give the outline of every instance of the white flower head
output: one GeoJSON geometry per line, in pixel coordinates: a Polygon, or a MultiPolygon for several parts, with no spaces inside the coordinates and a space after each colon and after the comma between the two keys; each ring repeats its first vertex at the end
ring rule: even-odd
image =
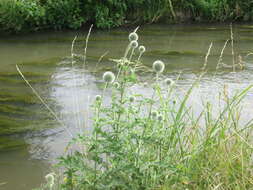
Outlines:
{"type": "Polygon", "coordinates": [[[145,46],[141,45],[143,46],[139,46],[139,51],[141,54],[145,52],[146,50],[145,46]]]}
{"type": "Polygon", "coordinates": [[[168,78],[166,79],[165,80],[165,84],[169,85],[169,86],[174,84],[174,81],[172,79],[168,78]]]}
{"type": "Polygon", "coordinates": [[[114,82],[113,85],[117,90],[120,86],[121,85],[117,82],[114,82]]]}
{"type": "Polygon", "coordinates": [[[138,39],[138,34],[135,32],[133,32],[129,34],[129,39],[130,43],[132,41],[137,41],[138,39]]]}
{"type": "Polygon", "coordinates": [[[96,101],[101,101],[102,98],[101,95],[96,95],[95,98],[96,101]]]}
{"type": "Polygon", "coordinates": [[[131,41],[130,46],[134,49],[138,47],[138,42],[136,40],[132,40],[134,41],[131,41]]]}
{"type": "Polygon", "coordinates": [[[50,173],[45,176],[45,177],[48,184],[50,188],[51,190],[54,185],[54,181],[55,179],[54,175],[56,174],[52,173],[50,173]]]}
{"type": "Polygon", "coordinates": [[[108,71],[104,73],[103,76],[103,80],[107,83],[113,83],[115,79],[115,77],[114,73],[110,72],[112,71],[108,71]]]}
{"type": "Polygon", "coordinates": [[[153,65],[153,70],[157,73],[162,73],[164,70],[165,66],[163,62],[159,60],[158,60],[154,62],[153,65]]]}

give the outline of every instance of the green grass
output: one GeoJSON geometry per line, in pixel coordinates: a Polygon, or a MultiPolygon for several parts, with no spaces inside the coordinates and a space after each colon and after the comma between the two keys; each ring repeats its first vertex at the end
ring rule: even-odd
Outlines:
{"type": "Polygon", "coordinates": [[[88,135],[84,132],[72,140],[67,148],[73,151],[65,156],[61,157],[59,163],[62,172],[49,179],[47,183],[40,189],[83,190],[130,190],[141,190],[145,189],[156,190],[185,189],[200,190],[207,189],[232,190],[253,189],[253,163],[252,120],[246,123],[240,120],[242,113],[243,99],[252,86],[248,87],[232,96],[228,96],[225,88],[223,94],[218,101],[223,102],[219,109],[214,109],[210,102],[203,102],[203,110],[198,116],[187,103],[192,91],[200,81],[202,76],[186,91],[184,96],[180,98],[176,96],[177,81],[165,85],[158,67],[149,68],[143,65],[139,59],[131,59],[134,52],[135,57],[139,57],[140,51],[131,47],[130,42],[124,57],[115,61],[117,69],[116,79],[112,82],[114,76],[104,77],[105,82],[103,93],[98,95],[91,106],[92,118],[92,132],[88,135]],[[138,73],[144,71],[153,72],[152,96],[133,92],[129,89],[136,84],[140,84],[138,73]],[[111,103],[105,103],[104,92],[111,92],[111,103]],[[72,149],[72,145],[79,148],[72,149]]]}

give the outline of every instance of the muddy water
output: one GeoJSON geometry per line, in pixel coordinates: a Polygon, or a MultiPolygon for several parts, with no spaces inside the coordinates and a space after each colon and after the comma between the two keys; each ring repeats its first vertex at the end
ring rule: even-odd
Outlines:
{"type": "MultiPolygon", "coordinates": [[[[130,29],[118,29],[109,31],[92,31],[87,51],[87,66],[83,69],[83,59],[76,56],[73,68],[70,57],[71,42],[76,34],[78,36],[74,50],[76,54],[84,54],[84,36],[88,31],[70,32],[59,32],[41,33],[18,36],[0,36],[0,190],[27,190],[37,187],[44,181],[44,177],[50,170],[50,166],[59,155],[64,154],[64,148],[71,137],[80,132],[86,132],[90,129],[88,119],[90,115],[89,106],[96,94],[100,94],[102,90],[101,74],[106,70],[113,69],[114,65],[108,58],[118,58],[123,55],[128,42],[127,37],[130,29]],[[18,74],[16,70],[16,63],[27,79],[62,121],[64,125],[58,124],[45,107],[35,96],[18,74]],[[103,59],[98,63],[100,56],[106,53],[103,59]]],[[[234,37],[235,63],[241,62],[243,69],[239,65],[233,73],[231,43],[228,43],[223,55],[223,67],[217,70],[216,69],[221,50],[226,40],[230,38],[230,30],[228,25],[203,25],[175,26],[152,25],[139,28],[139,43],[146,46],[147,51],[141,60],[149,67],[155,59],[162,59],[166,64],[166,71],[164,75],[175,79],[181,75],[176,87],[179,98],[200,74],[205,60],[205,56],[212,41],[213,45],[208,58],[207,67],[208,72],[204,75],[199,84],[194,90],[188,102],[198,114],[201,110],[203,101],[209,100],[215,107],[220,93],[225,87],[230,95],[253,83],[253,55],[246,55],[253,51],[253,26],[247,25],[235,25],[233,33],[234,37]]],[[[244,103],[244,120],[253,117],[252,91],[249,91],[244,103]]],[[[140,85],[131,88],[147,95],[151,92],[147,85],[140,85]]],[[[152,83],[152,75],[147,74],[142,76],[144,83],[152,83]]]]}

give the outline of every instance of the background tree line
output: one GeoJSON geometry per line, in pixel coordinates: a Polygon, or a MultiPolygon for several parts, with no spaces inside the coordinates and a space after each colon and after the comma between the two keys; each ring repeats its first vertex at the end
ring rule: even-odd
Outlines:
{"type": "Polygon", "coordinates": [[[176,23],[185,21],[200,22],[212,22],[235,21],[253,21],[253,0],[165,0],[0,0],[0,30],[12,32],[31,31],[46,29],[62,29],[64,28],[77,29],[88,23],[92,23],[99,28],[110,28],[128,24],[160,22],[169,23],[176,23]]]}

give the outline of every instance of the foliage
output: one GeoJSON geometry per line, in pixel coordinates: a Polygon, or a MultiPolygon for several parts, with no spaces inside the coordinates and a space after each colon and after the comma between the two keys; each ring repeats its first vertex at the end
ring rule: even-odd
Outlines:
{"type": "Polygon", "coordinates": [[[78,29],[86,23],[93,23],[99,28],[110,28],[120,26],[125,24],[144,23],[149,23],[161,21],[165,21],[170,23],[179,22],[182,20],[186,20],[210,22],[222,21],[251,21],[253,18],[253,10],[252,12],[253,1],[249,0],[239,1],[241,0],[177,0],[109,0],[105,1],[95,0],[2,0],[0,3],[0,25],[3,31],[4,30],[17,32],[22,31],[43,29],[46,28],[61,29],[65,28],[78,29]]]}
{"type": "Polygon", "coordinates": [[[201,20],[206,21],[237,21],[235,20],[248,21],[253,19],[252,9],[251,11],[250,8],[251,6],[252,8],[253,2],[249,0],[244,1],[236,0],[195,0],[191,3],[187,3],[187,7],[185,8],[190,8],[192,11],[193,18],[201,18],[201,20]]]}
{"type": "Polygon", "coordinates": [[[47,25],[56,29],[69,28],[76,29],[81,27],[83,23],[83,22],[87,21],[87,18],[81,16],[81,11],[80,4],[79,0],[47,0],[45,8],[46,14],[46,21],[47,25]]]}
{"type": "Polygon", "coordinates": [[[18,1],[12,0],[3,0],[5,1],[0,1],[0,27],[4,30],[18,32],[22,30],[38,30],[42,23],[43,23],[43,19],[45,15],[45,9],[39,5],[37,1],[31,0],[18,1]]]}
{"type": "Polygon", "coordinates": [[[95,23],[97,27],[102,28],[109,28],[118,26],[122,25],[125,18],[125,15],[127,11],[126,3],[125,2],[120,0],[116,0],[104,1],[104,2],[97,0],[93,1],[83,1],[83,13],[88,12],[88,14],[89,20],[95,23]]]}
{"type": "MultiPolygon", "coordinates": [[[[187,105],[187,101],[198,82],[198,80],[185,92],[185,96],[178,99],[174,92],[175,84],[170,80],[163,81],[162,72],[164,64],[160,61],[156,61],[153,66],[153,70],[141,64],[138,49],[131,46],[130,41],[123,58],[116,60],[117,68],[116,79],[112,76],[110,80],[104,75],[105,84],[103,93],[95,98],[92,108],[93,118],[91,134],[81,134],[71,142],[69,146],[78,145],[78,149],[74,149],[67,156],[60,158],[59,164],[64,172],[60,189],[91,190],[108,189],[112,190],[169,189],[252,189],[252,170],[253,166],[252,159],[253,152],[252,145],[252,121],[243,125],[240,121],[240,103],[252,85],[230,98],[224,91],[223,104],[218,111],[213,110],[212,105],[208,102],[203,103],[203,110],[197,117],[187,105]],[[139,83],[137,73],[144,70],[154,73],[154,82],[152,86],[152,95],[140,94],[135,92],[131,87],[139,83]],[[105,91],[111,93],[111,99],[109,103],[104,100],[105,91]],[[134,54],[137,55],[136,61],[132,59],[134,54]],[[161,67],[154,66],[158,63],[161,67]]],[[[58,185],[54,188],[51,182],[52,189],[59,189],[58,185]]]]}

